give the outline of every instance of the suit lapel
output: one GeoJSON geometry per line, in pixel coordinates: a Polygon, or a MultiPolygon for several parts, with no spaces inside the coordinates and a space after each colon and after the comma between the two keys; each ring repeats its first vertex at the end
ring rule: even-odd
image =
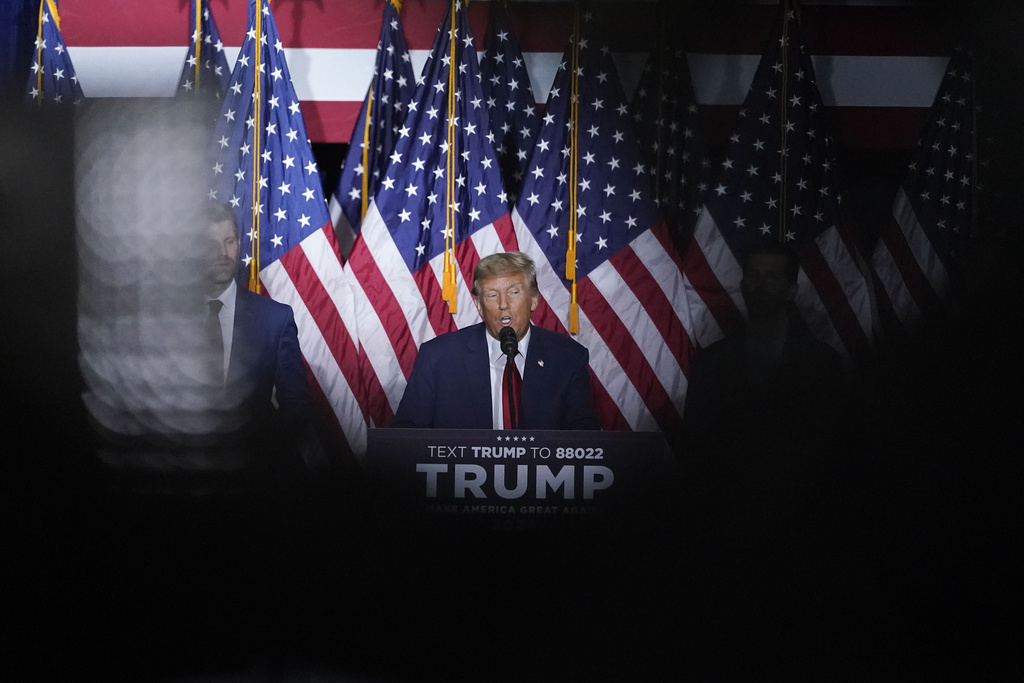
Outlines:
{"type": "Polygon", "coordinates": [[[470,404],[463,407],[470,417],[468,424],[482,426],[487,429],[492,425],[491,404],[490,365],[486,338],[487,330],[481,322],[476,332],[467,336],[466,345],[466,363],[468,367],[460,368],[459,372],[464,372],[467,382],[467,395],[464,399],[470,404]]]}
{"type": "Polygon", "coordinates": [[[236,293],[234,324],[228,370],[228,381],[241,379],[245,374],[245,368],[250,361],[247,349],[251,348],[253,330],[251,301],[248,290],[238,286],[236,293]]]}
{"type": "Polygon", "coordinates": [[[537,326],[531,326],[531,337],[527,355],[524,365],[522,392],[521,398],[522,402],[523,419],[527,427],[530,423],[528,417],[533,414],[533,409],[546,404],[544,392],[550,391],[550,384],[547,379],[548,374],[545,359],[548,350],[543,335],[539,334],[537,326]]]}

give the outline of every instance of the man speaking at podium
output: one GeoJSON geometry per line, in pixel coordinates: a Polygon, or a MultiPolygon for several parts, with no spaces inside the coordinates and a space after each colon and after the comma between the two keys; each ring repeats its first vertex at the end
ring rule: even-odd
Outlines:
{"type": "Polygon", "coordinates": [[[395,416],[393,427],[503,429],[599,429],[601,424],[594,411],[590,389],[589,354],[586,348],[568,337],[530,324],[530,316],[539,303],[535,264],[522,252],[495,253],[480,260],[474,271],[472,295],[483,322],[430,340],[422,344],[406,389],[395,416]]]}

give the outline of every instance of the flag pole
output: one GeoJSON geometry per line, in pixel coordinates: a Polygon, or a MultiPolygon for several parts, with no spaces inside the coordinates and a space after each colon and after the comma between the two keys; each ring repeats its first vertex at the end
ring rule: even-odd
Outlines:
{"type": "Polygon", "coordinates": [[[659,4],[660,23],[656,50],[657,58],[655,64],[658,69],[657,112],[657,119],[655,123],[655,140],[656,144],[655,167],[651,170],[653,177],[653,187],[656,207],[662,212],[663,177],[664,163],[663,127],[660,122],[664,120],[663,116],[662,105],[665,100],[665,73],[667,66],[667,41],[665,36],[667,19],[666,5],[663,0],[659,4]]]}
{"type": "Polygon", "coordinates": [[[255,51],[253,101],[253,157],[252,228],[251,239],[253,252],[249,267],[248,289],[256,293],[261,293],[261,288],[259,280],[260,260],[260,215],[262,170],[260,166],[261,95],[262,25],[262,16],[263,0],[256,0],[255,29],[255,51]]]}
{"type": "Polygon", "coordinates": [[[42,84],[43,69],[42,58],[42,38],[43,28],[44,2],[40,2],[37,26],[36,55],[37,95],[36,93],[37,106],[41,108],[43,99],[42,84]]]}
{"type": "Polygon", "coordinates": [[[202,0],[194,0],[195,15],[193,39],[195,46],[195,51],[194,82],[197,94],[200,88],[201,62],[201,13],[202,0]]]}
{"type": "Polygon", "coordinates": [[[445,252],[442,289],[442,299],[449,303],[449,313],[453,314],[457,313],[457,300],[455,244],[455,164],[456,160],[455,147],[457,140],[454,122],[456,113],[455,83],[456,63],[456,16],[459,0],[451,0],[451,13],[447,111],[446,208],[445,252]]]}
{"type": "Polygon", "coordinates": [[[971,80],[971,113],[972,119],[971,142],[971,171],[972,175],[971,190],[971,220],[969,237],[973,239],[977,236],[977,221],[979,210],[977,198],[978,192],[978,126],[977,77],[973,45],[968,52],[968,73],[971,80]]]}
{"type": "Polygon", "coordinates": [[[367,107],[364,128],[362,160],[362,165],[363,169],[362,180],[361,206],[360,221],[364,220],[368,207],[369,177],[369,157],[371,118],[374,93],[373,84],[371,84],[367,98],[367,107]]]}
{"type": "Polygon", "coordinates": [[[788,56],[789,36],[790,0],[781,0],[780,4],[782,13],[781,49],[782,75],[779,103],[780,115],[780,198],[778,212],[778,224],[777,241],[781,243],[785,241],[786,227],[786,197],[788,169],[787,131],[788,123],[788,113],[786,107],[787,92],[789,69],[788,56]]]}
{"type": "Polygon", "coordinates": [[[37,106],[41,107],[44,101],[43,84],[43,64],[42,60],[43,28],[44,7],[48,7],[57,29],[60,30],[60,17],[56,6],[53,0],[44,0],[40,2],[39,11],[39,15],[37,29],[36,54],[37,76],[37,106]]]}
{"type": "Polygon", "coordinates": [[[570,208],[568,238],[565,268],[565,278],[571,281],[571,295],[569,315],[569,332],[576,335],[579,331],[579,319],[576,272],[577,212],[578,142],[578,110],[579,88],[578,76],[579,52],[581,36],[580,15],[580,0],[574,2],[574,26],[572,39],[570,115],[570,166],[569,170],[570,182],[570,208]]]}

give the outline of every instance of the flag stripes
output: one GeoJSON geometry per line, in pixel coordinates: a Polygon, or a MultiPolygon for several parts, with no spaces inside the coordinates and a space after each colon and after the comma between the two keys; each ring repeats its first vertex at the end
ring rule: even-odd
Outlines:
{"type": "MultiPolygon", "coordinates": [[[[818,72],[836,75],[820,83],[826,105],[837,107],[840,123],[837,138],[850,145],[911,148],[940,81],[945,60],[952,46],[948,42],[947,18],[917,2],[870,5],[803,2],[801,15],[812,56],[831,59],[818,72]],[[870,77],[863,75],[867,62],[852,60],[864,57],[876,58],[870,77]],[[903,97],[902,107],[919,108],[908,115],[891,97],[903,97]]],[[[66,39],[73,49],[85,92],[91,97],[172,95],[189,33],[188,5],[178,2],[127,3],[122,0],[60,0],[66,39]],[[145,56],[147,51],[168,50],[164,56],[145,56]]],[[[380,3],[357,0],[337,0],[329,3],[304,3],[301,13],[284,12],[280,19],[291,63],[307,65],[307,72],[296,84],[313,141],[348,142],[372,73],[380,18],[380,3]]],[[[704,106],[740,104],[718,99],[723,79],[714,74],[731,74],[741,58],[755,62],[778,11],[770,5],[751,3],[727,12],[694,12],[679,24],[679,41],[688,51],[698,102],[704,106]],[[705,92],[702,83],[719,84],[705,92]]],[[[511,24],[523,51],[535,99],[543,103],[571,26],[572,4],[568,2],[517,2],[511,24]]],[[[657,13],[645,5],[612,2],[601,4],[604,24],[615,29],[611,46],[615,53],[640,55],[633,74],[622,73],[624,84],[635,84],[657,26],[657,13]]],[[[416,72],[420,72],[445,2],[407,2],[401,13],[416,72]]],[[[215,7],[221,33],[232,57],[246,28],[244,0],[226,0],[215,7]]],[[[475,34],[483,37],[490,3],[470,2],[468,10],[475,34]]],[[[742,100],[753,71],[731,88],[742,100]]]]}

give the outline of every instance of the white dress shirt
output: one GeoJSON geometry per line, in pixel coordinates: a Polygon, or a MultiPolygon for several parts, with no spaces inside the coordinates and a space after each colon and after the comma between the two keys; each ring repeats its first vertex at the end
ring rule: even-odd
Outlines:
{"type": "MultiPolygon", "coordinates": [[[[232,282],[216,299],[220,301],[223,305],[219,313],[219,319],[223,342],[223,356],[224,382],[228,376],[229,362],[231,352],[233,336],[233,330],[237,293],[237,286],[232,282]]],[[[215,300],[207,298],[207,306],[209,301],[215,300]]]]}
{"type": "MultiPolygon", "coordinates": [[[[492,405],[492,428],[497,429],[503,429],[502,390],[502,383],[507,361],[506,356],[501,350],[500,342],[492,336],[485,329],[490,367],[490,381],[492,405]]],[[[521,376],[525,379],[525,360],[528,350],[531,328],[528,328],[524,338],[518,342],[518,353],[515,359],[516,364],[521,376]]]]}

